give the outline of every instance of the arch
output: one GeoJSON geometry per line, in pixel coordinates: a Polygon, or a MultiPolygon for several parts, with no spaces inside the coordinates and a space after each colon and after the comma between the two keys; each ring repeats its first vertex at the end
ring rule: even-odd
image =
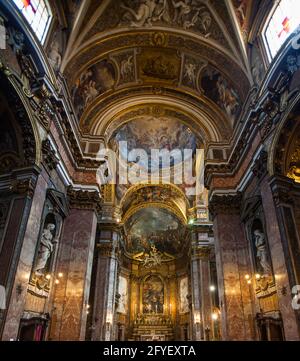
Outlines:
{"type": "Polygon", "coordinates": [[[30,107],[23,92],[20,89],[18,85],[17,80],[11,73],[4,73],[2,69],[0,73],[0,79],[1,89],[5,89],[5,96],[3,97],[6,101],[14,118],[18,124],[21,132],[22,144],[23,162],[19,165],[23,167],[25,166],[40,165],[41,159],[41,142],[36,122],[31,112],[30,107]]]}
{"type": "MultiPolygon", "coordinates": [[[[275,134],[273,140],[269,149],[268,168],[269,173],[272,177],[272,175],[279,174],[284,176],[288,176],[289,168],[295,166],[295,164],[290,164],[296,162],[290,158],[292,158],[293,147],[296,148],[297,139],[299,138],[300,126],[300,93],[294,100],[287,110],[279,123],[275,134]]],[[[292,176],[291,175],[290,178],[297,179],[292,176]]],[[[300,180],[300,178],[298,177],[298,183],[300,180]]]]}
{"type": "Polygon", "coordinates": [[[180,217],[184,224],[187,222],[187,212],[190,206],[187,198],[183,191],[177,186],[173,184],[164,185],[160,184],[141,184],[130,187],[126,192],[122,198],[120,202],[120,208],[124,215],[123,223],[128,219],[137,211],[142,208],[153,205],[158,205],[162,208],[170,210],[178,216],[180,217]],[[147,199],[143,202],[138,199],[138,192],[141,190],[147,190],[147,188],[156,188],[160,191],[166,190],[172,198],[171,203],[166,199],[160,199],[160,197],[153,197],[151,191],[151,200],[147,199]],[[137,200],[137,204],[133,204],[135,200],[137,200]],[[176,195],[178,196],[178,200],[175,199],[176,195]]]}
{"type": "Polygon", "coordinates": [[[179,113],[181,118],[189,119],[189,126],[195,129],[196,134],[202,131],[201,137],[202,136],[204,142],[217,142],[225,138],[227,138],[230,131],[229,126],[224,122],[220,116],[216,115],[216,121],[208,111],[208,110],[195,105],[176,97],[176,98],[164,95],[153,95],[150,97],[147,95],[142,95],[132,98],[120,100],[111,106],[103,110],[100,116],[98,114],[93,118],[88,119],[92,124],[90,133],[95,136],[106,136],[108,139],[112,137],[113,132],[125,122],[121,117],[133,110],[146,105],[160,104],[160,106],[166,108],[170,107],[174,109],[179,113]],[[216,124],[218,120],[220,120],[220,125],[216,124]]]}

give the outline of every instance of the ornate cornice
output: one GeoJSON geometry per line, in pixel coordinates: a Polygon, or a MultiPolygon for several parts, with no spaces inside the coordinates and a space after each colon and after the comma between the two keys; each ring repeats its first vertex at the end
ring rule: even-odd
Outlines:
{"type": "Polygon", "coordinates": [[[59,160],[56,156],[56,152],[55,151],[51,145],[50,141],[47,139],[45,139],[42,143],[42,151],[44,164],[51,170],[56,169],[59,162],[59,160]]]}
{"type": "Polygon", "coordinates": [[[115,248],[112,242],[108,242],[110,243],[98,243],[97,246],[98,251],[100,255],[105,257],[109,257],[113,256],[115,252],[115,248]]]}
{"type": "Polygon", "coordinates": [[[296,200],[295,201],[295,197],[296,193],[299,197],[300,195],[300,184],[295,183],[293,180],[287,177],[283,176],[275,176],[271,178],[269,182],[273,196],[274,202],[277,207],[279,206],[286,205],[293,205],[296,200]]]}
{"type": "Polygon", "coordinates": [[[219,195],[215,194],[212,198],[209,203],[209,209],[210,213],[213,218],[219,214],[228,214],[230,215],[239,213],[241,208],[241,203],[242,197],[241,193],[238,193],[234,195],[219,195]]]}
{"type": "Polygon", "coordinates": [[[205,246],[193,245],[192,248],[192,258],[195,259],[210,260],[213,253],[213,247],[209,246],[205,246]]]}
{"type": "Polygon", "coordinates": [[[95,210],[97,214],[101,211],[102,200],[99,192],[95,191],[77,190],[75,189],[71,186],[70,185],[67,191],[67,194],[69,202],[71,208],[83,209],[88,210],[95,210]]]}
{"type": "Polygon", "coordinates": [[[9,191],[14,194],[18,195],[27,196],[30,198],[32,198],[33,197],[36,183],[35,182],[32,178],[27,178],[29,179],[18,179],[12,180],[11,184],[9,188],[9,191]]]}

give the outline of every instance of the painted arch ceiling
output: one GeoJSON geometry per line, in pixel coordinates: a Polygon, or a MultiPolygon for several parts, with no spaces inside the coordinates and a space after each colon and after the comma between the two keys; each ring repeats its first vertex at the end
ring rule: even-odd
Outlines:
{"type": "MultiPolygon", "coordinates": [[[[129,148],[141,148],[147,151],[154,147],[162,149],[205,147],[208,142],[228,142],[237,123],[251,84],[251,79],[244,44],[247,32],[247,18],[251,1],[229,0],[119,0],[89,1],[83,2],[75,0],[69,2],[73,30],[63,60],[61,69],[67,81],[82,139],[94,139],[104,136],[111,145],[120,140],[129,141],[129,148]]],[[[125,218],[126,248],[129,253],[149,252],[154,244],[160,251],[173,255],[178,254],[182,247],[180,240],[184,239],[182,226],[186,221],[187,210],[194,203],[184,197],[184,187],[141,187],[132,192],[129,186],[118,185],[116,192],[125,218]]]]}

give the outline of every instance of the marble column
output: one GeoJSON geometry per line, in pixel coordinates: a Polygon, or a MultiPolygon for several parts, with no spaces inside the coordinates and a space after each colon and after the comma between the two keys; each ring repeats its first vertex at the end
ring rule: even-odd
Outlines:
{"type": "Polygon", "coordinates": [[[213,327],[212,316],[211,316],[213,311],[212,306],[212,302],[210,290],[210,263],[211,251],[212,253],[211,247],[203,246],[199,249],[200,263],[201,287],[202,304],[201,311],[201,318],[203,323],[204,331],[208,329],[208,332],[204,332],[205,337],[204,337],[206,341],[211,340],[211,335],[213,327]]]}
{"type": "Polygon", "coordinates": [[[62,272],[63,276],[54,291],[50,330],[48,337],[49,340],[65,340],[72,341],[85,340],[86,326],[91,277],[97,222],[97,213],[100,203],[99,193],[94,191],[88,191],[69,189],[68,196],[70,203],[70,213],[64,222],[56,268],[57,272],[62,272]]]}
{"type": "Polygon", "coordinates": [[[192,296],[192,300],[194,312],[193,329],[194,329],[193,334],[196,340],[209,340],[209,334],[205,330],[212,330],[212,318],[211,320],[212,308],[211,295],[209,290],[210,282],[210,263],[209,265],[212,250],[211,245],[207,246],[200,245],[195,242],[192,243],[191,276],[192,296]],[[199,321],[200,325],[197,325],[199,321]]]}
{"type": "Polygon", "coordinates": [[[192,339],[195,341],[199,341],[204,338],[204,332],[203,323],[201,317],[202,296],[201,291],[201,282],[200,265],[200,261],[197,252],[197,239],[196,233],[193,233],[192,236],[191,265],[191,297],[192,305],[191,311],[192,315],[191,319],[192,325],[192,339]]]}
{"type": "Polygon", "coordinates": [[[283,322],[285,337],[286,340],[300,340],[300,312],[292,309],[292,295],[291,291],[294,285],[300,284],[300,274],[299,239],[297,239],[297,231],[294,221],[294,202],[297,202],[297,194],[299,195],[299,187],[295,186],[293,181],[285,177],[273,177],[270,179],[265,179],[261,185],[261,191],[263,207],[266,215],[266,225],[272,262],[275,276],[279,307],[283,322]]]}
{"type": "Polygon", "coordinates": [[[100,241],[97,245],[98,258],[96,272],[97,272],[96,277],[95,291],[93,303],[94,303],[93,314],[93,325],[92,340],[105,341],[112,341],[115,337],[114,333],[115,307],[117,288],[118,261],[117,256],[117,233],[113,229],[109,232],[111,238],[106,240],[102,239],[100,241]]]}
{"type": "Polygon", "coordinates": [[[240,218],[240,202],[241,200],[239,195],[214,195],[210,202],[210,212],[213,218],[213,225],[215,241],[215,245],[216,261],[218,277],[218,286],[221,310],[221,335],[223,340],[252,340],[256,336],[252,333],[254,322],[253,306],[251,300],[251,291],[244,277],[251,269],[248,245],[240,218]]]}
{"type": "Polygon", "coordinates": [[[17,339],[20,320],[24,309],[26,292],[28,284],[37,241],[40,227],[40,219],[42,214],[44,201],[46,196],[47,184],[42,175],[38,176],[39,169],[32,169],[25,172],[17,172],[16,177],[11,183],[9,190],[5,190],[5,195],[10,197],[10,211],[8,215],[5,233],[3,235],[3,240],[0,251],[0,284],[5,286],[7,297],[6,301],[7,307],[2,316],[2,321],[0,324],[0,333],[2,333],[2,340],[17,339]]]}

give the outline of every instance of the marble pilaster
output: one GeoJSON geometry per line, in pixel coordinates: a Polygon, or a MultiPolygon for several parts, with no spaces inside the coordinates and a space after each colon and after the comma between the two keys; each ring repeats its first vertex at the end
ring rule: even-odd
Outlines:
{"type": "Polygon", "coordinates": [[[9,191],[13,196],[11,203],[11,208],[6,231],[0,253],[0,262],[1,266],[0,275],[0,284],[5,285],[7,293],[7,302],[8,308],[4,314],[2,326],[2,340],[17,339],[20,320],[24,309],[26,293],[40,227],[40,220],[46,195],[47,183],[41,175],[37,177],[38,171],[36,169],[29,178],[24,178],[13,181],[9,191]]]}
{"type": "Polygon", "coordinates": [[[215,242],[216,260],[221,311],[222,340],[251,340],[255,337],[251,331],[253,330],[254,318],[251,299],[251,291],[244,277],[250,271],[250,260],[248,246],[240,218],[240,195],[221,195],[219,196],[215,195],[210,203],[210,211],[213,217],[213,222],[215,242]]]}
{"type": "Polygon", "coordinates": [[[110,242],[102,243],[98,244],[98,256],[96,280],[94,300],[93,319],[93,327],[92,340],[97,340],[110,341],[114,339],[114,329],[115,303],[117,280],[118,263],[116,253],[115,243],[112,239],[110,242]]]}
{"type": "MultiPolygon", "coordinates": [[[[281,187],[279,179],[273,178],[269,181],[266,179],[262,182],[261,187],[262,202],[266,217],[266,228],[268,236],[269,244],[276,284],[279,308],[283,322],[285,337],[286,340],[299,340],[299,314],[292,307],[291,288],[298,282],[296,274],[292,264],[294,255],[290,253],[290,237],[287,230],[286,216],[283,208],[291,207],[292,195],[289,188],[281,187]]],[[[294,236],[297,233],[293,231],[294,236]]]]}
{"type": "Polygon", "coordinates": [[[65,220],[60,243],[61,243],[56,268],[58,272],[62,272],[64,276],[54,291],[50,330],[48,338],[52,340],[85,340],[86,326],[89,294],[90,290],[91,277],[97,222],[96,210],[99,204],[98,200],[99,196],[96,192],[78,191],[72,190],[71,195],[68,191],[71,209],[69,215],[65,220]]]}

